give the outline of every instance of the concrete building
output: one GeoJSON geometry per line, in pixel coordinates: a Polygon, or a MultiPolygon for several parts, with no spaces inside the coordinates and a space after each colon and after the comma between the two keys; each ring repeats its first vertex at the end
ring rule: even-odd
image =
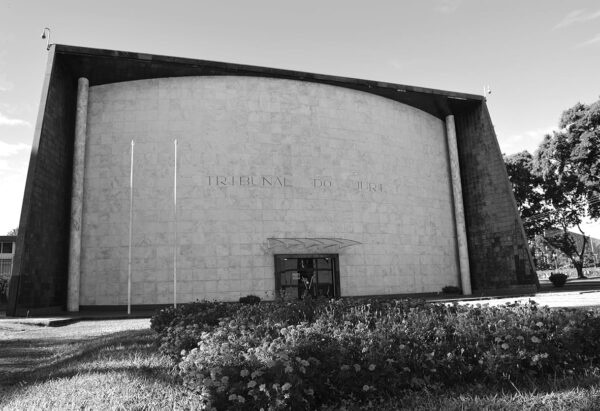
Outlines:
{"type": "Polygon", "coordinates": [[[260,67],[59,45],[53,45],[50,53],[25,192],[8,311],[15,316],[26,310],[78,309],[168,304],[204,299],[234,300],[251,293],[268,300],[280,293],[290,299],[307,294],[333,296],[413,294],[436,292],[449,285],[461,287],[464,293],[491,293],[536,287],[537,280],[484,97],[387,83],[260,67]]]}

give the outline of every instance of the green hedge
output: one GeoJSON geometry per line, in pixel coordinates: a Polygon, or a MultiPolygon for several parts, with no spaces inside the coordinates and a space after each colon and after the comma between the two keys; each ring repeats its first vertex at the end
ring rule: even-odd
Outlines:
{"type": "Polygon", "coordinates": [[[600,317],[597,312],[578,310],[553,310],[533,304],[497,307],[432,304],[415,301],[414,300],[342,300],[325,302],[265,303],[254,305],[229,304],[223,311],[218,303],[202,303],[195,306],[199,311],[182,316],[184,321],[173,320],[161,332],[162,350],[173,355],[181,348],[182,335],[196,342],[192,348],[185,348],[179,359],[179,373],[185,386],[204,395],[208,406],[220,409],[310,409],[341,401],[363,402],[393,396],[405,389],[435,388],[467,383],[517,383],[547,375],[567,375],[581,368],[598,365],[600,342],[600,317]]]}

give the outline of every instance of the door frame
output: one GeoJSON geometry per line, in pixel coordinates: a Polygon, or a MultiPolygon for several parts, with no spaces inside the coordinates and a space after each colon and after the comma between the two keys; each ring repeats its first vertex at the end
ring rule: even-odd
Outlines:
{"type": "Polygon", "coordinates": [[[314,259],[323,258],[332,258],[333,270],[334,293],[333,298],[337,298],[341,297],[340,276],[339,266],[340,262],[339,254],[325,254],[321,253],[315,254],[305,253],[297,254],[274,254],[274,265],[275,287],[275,296],[281,288],[281,280],[277,270],[277,258],[284,258],[306,259],[310,258],[314,259]]]}

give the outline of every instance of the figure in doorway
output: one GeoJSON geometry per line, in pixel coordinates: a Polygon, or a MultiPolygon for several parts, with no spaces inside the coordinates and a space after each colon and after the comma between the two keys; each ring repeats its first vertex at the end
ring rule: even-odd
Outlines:
{"type": "Polygon", "coordinates": [[[305,299],[308,295],[314,296],[315,292],[316,280],[316,274],[313,265],[313,259],[298,259],[298,263],[297,270],[298,268],[299,278],[298,295],[299,299],[305,299]]]}

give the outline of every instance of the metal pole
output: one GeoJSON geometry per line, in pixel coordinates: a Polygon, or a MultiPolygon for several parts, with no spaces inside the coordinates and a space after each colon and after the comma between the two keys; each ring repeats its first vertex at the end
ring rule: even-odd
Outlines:
{"type": "Polygon", "coordinates": [[[174,140],[174,195],[173,199],[174,209],[174,249],[173,282],[173,295],[174,307],[177,308],[177,140],[174,140]]]}
{"type": "Polygon", "coordinates": [[[130,201],[129,224],[129,239],[128,262],[128,285],[127,294],[128,292],[127,301],[127,311],[128,315],[131,314],[131,294],[132,260],[132,232],[133,210],[133,170],[134,148],[134,142],[132,139],[131,144],[131,154],[130,177],[130,201]]]}

